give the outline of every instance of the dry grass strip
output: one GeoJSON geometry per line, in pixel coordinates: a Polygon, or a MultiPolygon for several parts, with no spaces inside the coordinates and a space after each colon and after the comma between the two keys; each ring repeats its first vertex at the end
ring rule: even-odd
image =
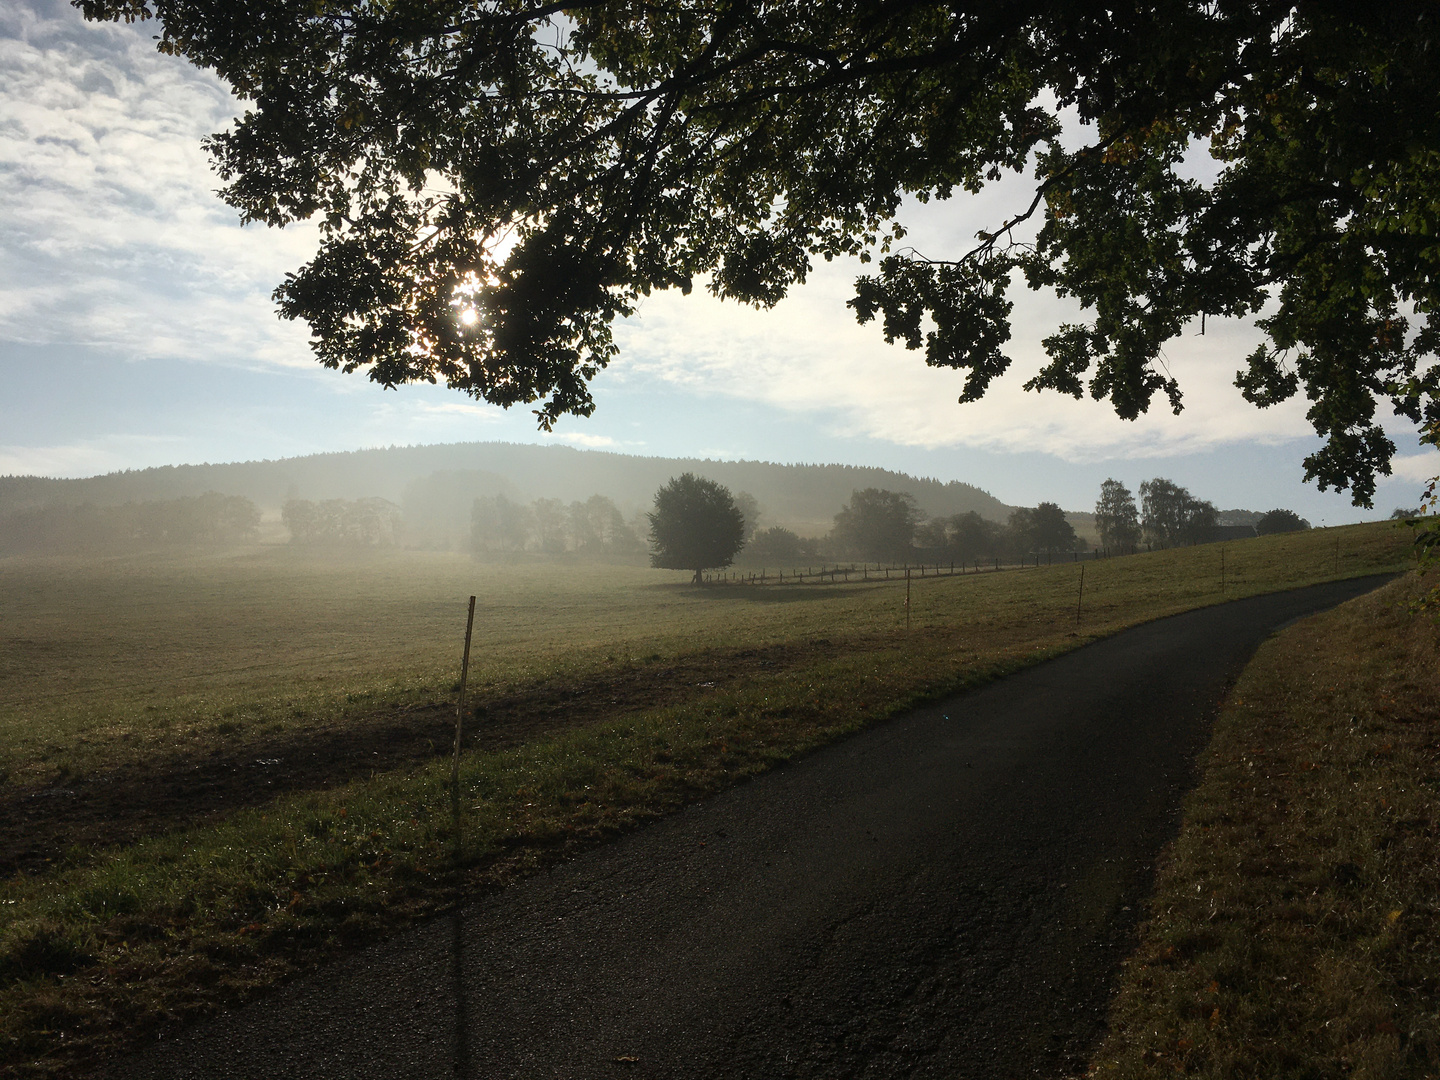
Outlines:
{"type": "Polygon", "coordinates": [[[1440,629],[1431,616],[1408,613],[1409,599],[1422,588],[1413,575],[1371,595],[1296,625],[1268,641],[1237,684],[1202,761],[1203,780],[1188,802],[1181,834],[1159,874],[1157,891],[1138,953],[1127,967],[1107,1038],[1093,1059],[1092,1078],[1168,1077],[1384,1080],[1440,1076],[1440,841],[1440,629]]]}

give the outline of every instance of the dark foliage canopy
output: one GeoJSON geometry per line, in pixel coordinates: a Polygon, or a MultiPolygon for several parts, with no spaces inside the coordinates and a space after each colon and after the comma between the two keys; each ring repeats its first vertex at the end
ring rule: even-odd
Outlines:
{"type": "Polygon", "coordinates": [[[779,564],[793,563],[803,558],[818,558],[816,541],[802,537],[790,530],[778,525],[756,532],[745,548],[745,557],[752,562],[779,564]]]}
{"type": "Polygon", "coordinates": [[[1058,504],[1042,501],[1034,508],[1018,508],[1011,514],[1008,526],[1022,554],[1037,551],[1050,552],[1079,550],[1080,544],[1079,539],[1058,504]]]}
{"type": "Polygon", "coordinates": [[[291,542],[300,545],[382,547],[397,544],[401,529],[402,512],[400,507],[383,498],[371,497],[354,500],[331,499],[318,502],[291,498],[282,505],[282,521],[291,534],[291,542]]]}
{"type": "Polygon", "coordinates": [[[1158,477],[1141,483],[1140,488],[1143,531],[1150,543],[1163,547],[1179,544],[1193,544],[1205,541],[1218,523],[1218,512],[1211,502],[1197,499],[1185,488],[1167,479],[1158,477]]]}
{"type": "Polygon", "coordinates": [[[308,321],[319,361],[390,385],[435,380],[498,404],[534,403],[542,425],[594,408],[587,384],[616,352],[610,326],[650,291],[704,284],[718,296],[769,306],[821,258],[880,255],[876,272],[858,279],[853,311],[938,365],[967,372],[961,400],[977,399],[1008,366],[1010,288],[1016,279],[1081,300],[1088,321],[1057,327],[1029,387],[1108,400],[1125,419],[1146,412],[1156,395],[1178,412],[1182,391],[1163,364],[1162,347],[1203,316],[1255,317],[1268,338],[1236,376],[1245,397],[1262,408],[1303,393],[1323,446],[1304,460],[1307,476],[1367,504],[1395,449],[1375,419],[1381,403],[1418,422],[1440,420],[1440,5],[1420,0],[1370,4],[1221,0],[1094,5],[1052,0],[640,4],[606,0],[74,0],[90,19],[160,18],[160,48],[216,70],[247,104],[241,120],[209,141],[229,201],[246,219],[276,225],[318,216],[320,250],[276,290],[282,315],[308,321]],[[1035,198],[980,234],[972,250],[921,254],[906,247],[895,215],[904,197],[944,198],[1032,168],[1035,198]],[[1197,144],[1216,160],[1218,180],[1199,183],[1186,157],[1197,144]],[[1086,126],[1083,146],[1062,143],[1059,110],[1072,108],[1086,126]],[[1032,218],[1040,225],[1035,242],[1015,243],[1017,225],[1032,218]]]}
{"type": "Polygon", "coordinates": [[[911,494],[871,488],[854,491],[850,501],[835,517],[830,539],[840,551],[867,560],[881,561],[890,560],[899,561],[910,557],[917,525],[923,516],[911,494]]]}
{"type": "Polygon", "coordinates": [[[916,544],[926,552],[922,557],[933,558],[937,561],[958,561],[962,563],[999,557],[1003,553],[1008,557],[1014,545],[1004,526],[985,519],[978,512],[970,511],[965,513],[944,517],[932,518],[916,528],[916,544]]]}
{"type": "Polygon", "coordinates": [[[250,542],[256,538],[262,514],[249,498],[212,492],[161,501],[128,502],[119,506],[69,505],[34,506],[0,516],[0,556],[32,552],[57,553],[83,552],[97,554],[166,546],[201,546],[250,542]]]}
{"type": "Polygon", "coordinates": [[[744,516],[727,488],[711,480],[686,473],[667,482],[656,493],[654,510],[648,514],[651,527],[651,563],[654,567],[693,570],[698,584],[704,570],[729,566],[744,543],[744,516]]]}
{"type": "Polygon", "coordinates": [[[1254,527],[1258,535],[1264,535],[1307,530],[1311,527],[1309,521],[1301,517],[1293,511],[1286,509],[1275,509],[1264,514],[1254,527]]]}
{"type": "Polygon", "coordinates": [[[1138,510],[1132,492],[1121,482],[1111,478],[1102,483],[1100,496],[1095,506],[1095,520],[1101,543],[1104,548],[1122,550],[1132,548],[1141,539],[1141,529],[1138,510]]]}

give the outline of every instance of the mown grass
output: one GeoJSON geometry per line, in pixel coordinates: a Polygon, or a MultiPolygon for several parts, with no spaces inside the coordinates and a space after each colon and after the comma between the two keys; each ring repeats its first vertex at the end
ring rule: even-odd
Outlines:
{"type": "Polygon", "coordinates": [[[1233,690],[1202,761],[1203,779],[1187,801],[1183,828],[1160,872],[1140,950],[1127,967],[1107,1039],[1093,1060],[1092,1077],[1264,1077],[1276,1080],[1410,1080],[1440,1076],[1440,645],[1440,629],[1430,614],[1410,615],[1409,601],[1424,588],[1412,574],[1378,592],[1291,627],[1265,644],[1233,690]]]}
{"type": "MultiPolygon", "coordinates": [[[[327,558],[277,545],[203,557],[11,558],[0,562],[0,782],[77,776],[169,750],[194,753],[223,739],[266,738],[385,704],[443,699],[453,684],[467,595],[477,593],[474,686],[500,693],[522,686],[711,649],[759,647],[817,636],[865,637],[890,633],[904,623],[899,580],[870,585],[689,589],[682,574],[631,567],[484,565],[450,553],[382,552],[327,558]]],[[[1376,524],[1227,545],[1227,596],[1278,589],[1403,563],[1404,532],[1376,524]]],[[[1218,546],[1087,564],[1086,633],[1220,599],[1218,546]]],[[[1079,568],[1060,566],[915,583],[915,626],[942,622],[994,626],[1026,621],[1052,588],[1062,594],[1079,568]]]]}
{"type": "Polygon", "coordinates": [[[502,753],[470,754],[463,764],[461,827],[449,817],[448,769],[440,764],[289,796],[208,825],[77,858],[49,873],[0,883],[0,1064],[19,1073],[70,1071],[171,1021],[241,999],[348,944],[430,912],[933,696],[976,684],[1137,622],[1225,599],[1406,565],[1408,535],[1379,524],[1226,545],[1226,594],[1220,592],[1219,547],[1188,549],[1085,564],[1085,593],[1077,626],[1079,565],[915,581],[911,632],[904,632],[903,584],[694,589],[640,570],[550,571],[477,567],[462,560],[398,555],[320,568],[282,551],[219,559],[211,577],[193,565],[123,563],[72,581],[63,562],[0,563],[4,634],[27,645],[30,661],[10,659],[1,721],[12,784],[31,782],[60,766],[79,773],[137,753],[195,751],[218,739],[254,740],[409,695],[435,695],[454,678],[465,593],[481,595],[474,678],[482,686],[550,679],[653,658],[781,642],[817,644],[788,668],[737,678],[668,708],[640,710],[502,753]],[[247,725],[239,735],[220,730],[239,716],[247,725]],[[51,688],[46,672],[65,674],[69,685],[51,688]]]}

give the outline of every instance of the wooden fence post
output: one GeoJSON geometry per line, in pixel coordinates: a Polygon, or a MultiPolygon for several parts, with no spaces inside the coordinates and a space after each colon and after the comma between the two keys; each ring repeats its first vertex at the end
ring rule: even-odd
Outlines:
{"type": "Polygon", "coordinates": [[[453,759],[452,766],[452,809],[458,825],[459,811],[459,772],[465,699],[468,677],[468,664],[472,635],[476,597],[472,595],[469,600],[462,664],[453,759]]]}
{"type": "Polygon", "coordinates": [[[906,619],[906,627],[907,633],[910,629],[911,623],[911,573],[908,566],[905,571],[906,589],[905,607],[906,619]]]}

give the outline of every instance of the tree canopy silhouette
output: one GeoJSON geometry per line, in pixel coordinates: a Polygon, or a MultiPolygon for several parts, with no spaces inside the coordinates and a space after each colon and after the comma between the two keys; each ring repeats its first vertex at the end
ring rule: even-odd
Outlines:
{"type": "Polygon", "coordinates": [[[729,566],[744,543],[744,517],[727,487],[688,472],[667,482],[656,493],[654,510],[648,514],[651,527],[651,563],[654,567],[693,570],[695,584],[703,583],[703,570],[729,566]]]}
{"type": "Polygon", "coordinates": [[[1368,504],[1396,449],[1375,418],[1378,402],[1417,422],[1440,420],[1440,7],[1424,0],[1358,5],[1270,0],[1178,0],[1172,3],[890,2],[631,5],[618,0],[390,0],[73,0],[90,19],[160,18],[159,48],[215,70],[245,103],[240,119],[208,141],[229,201],[248,220],[277,225],[318,217],[319,251],[276,289],[281,314],[308,322],[319,361],[390,385],[435,380],[499,405],[534,404],[542,426],[595,407],[587,384],[616,352],[611,326],[653,290],[704,286],[717,296],[771,306],[821,258],[880,256],[877,271],[857,279],[853,310],[936,365],[966,371],[961,401],[978,399],[1007,368],[1013,280],[1079,299],[1087,320],[1056,328],[1027,387],[1107,400],[1127,420],[1147,411],[1156,395],[1179,412],[1182,390],[1161,360],[1162,346],[1204,316],[1254,317],[1267,338],[1236,376],[1244,396],[1262,408],[1304,393],[1322,446],[1305,459],[1306,476],[1368,504]],[[943,199],[1031,169],[1034,191],[965,250],[916,252],[895,217],[905,198],[943,199]],[[1197,181],[1192,150],[1207,148],[1219,176],[1197,181]],[[1079,146],[1061,127],[1066,109],[1085,125],[1079,146]],[[1032,218],[1040,225],[1033,240],[1015,230],[1032,218]]]}
{"type": "Polygon", "coordinates": [[[1211,502],[1197,499],[1186,489],[1165,478],[1158,477],[1140,483],[1140,488],[1143,532],[1153,544],[1163,547],[1184,543],[1197,544],[1210,535],[1218,520],[1218,512],[1211,502]]]}
{"type": "Polygon", "coordinates": [[[1280,508],[1269,511],[1263,515],[1255,525],[1256,534],[1263,535],[1307,530],[1311,527],[1309,522],[1291,510],[1280,508]]]}
{"type": "Polygon", "coordinates": [[[1009,527],[1022,553],[1028,550],[1050,552],[1080,550],[1080,541],[1058,504],[1042,501],[1034,508],[1017,508],[1010,516],[1009,527]]]}
{"type": "Polygon", "coordinates": [[[1131,548],[1139,542],[1142,534],[1138,511],[1133,494],[1121,481],[1109,478],[1102,483],[1100,496],[1094,509],[1096,526],[1103,547],[1123,550],[1131,548]]]}
{"type": "Polygon", "coordinates": [[[882,561],[889,560],[899,561],[910,558],[917,525],[924,517],[910,493],[867,488],[854,492],[849,502],[835,516],[830,539],[839,550],[866,560],[882,561]]]}

